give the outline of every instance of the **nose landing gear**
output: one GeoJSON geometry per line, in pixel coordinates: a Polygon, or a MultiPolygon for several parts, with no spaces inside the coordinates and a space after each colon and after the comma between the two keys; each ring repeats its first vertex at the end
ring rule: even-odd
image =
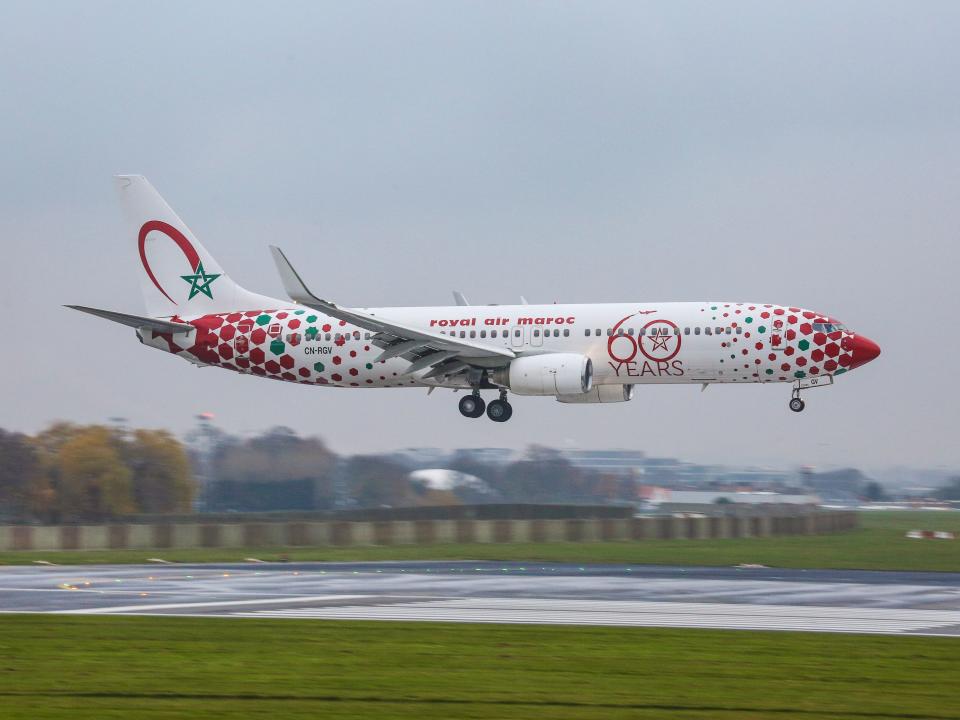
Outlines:
{"type": "Polygon", "coordinates": [[[805,404],[803,400],[798,396],[792,398],[789,402],[789,406],[792,411],[796,412],[800,412],[804,410],[805,404]]]}

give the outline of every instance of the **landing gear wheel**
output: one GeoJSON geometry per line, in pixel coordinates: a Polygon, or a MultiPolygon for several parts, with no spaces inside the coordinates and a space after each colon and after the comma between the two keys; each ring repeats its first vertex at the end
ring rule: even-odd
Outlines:
{"type": "Polygon", "coordinates": [[[478,418],[482,416],[486,408],[484,400],[478,395],[470,395],[462,397],[459,402],[459,410],[465,417],[472,418],[478,418]]]}
{"type": "Polygon", "coordinates": [[[498,399],[490,402],[487,407],[486,412],[489,419],[495,422],[506,422],[512,417],[512,407],[506,400],[498,399]]]}
{"type": "Polygon", "coordinates": [[[795,412],[800,412],[804,410],[805,404],[803,400],[798,397],[795,397],[790,400],[789,405],[790,409],[795,412]]]}

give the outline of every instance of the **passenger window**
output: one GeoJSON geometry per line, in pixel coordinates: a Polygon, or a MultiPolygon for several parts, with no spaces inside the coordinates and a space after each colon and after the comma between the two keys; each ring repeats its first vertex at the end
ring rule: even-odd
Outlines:
{"type": "Polygon", "coordinates": [[[628,329],[628,335],[633,336],[635,332],[634,327],[633,329],[632,327],[628,329]]]}
{"type": "Polygon", "coordinates": [[[539,337],[540,335],[540,331],[539,329],[535,329],[533,333],[534,338],[535,337],[539,337]]]}
{"type": "Polygon", "coordinates": [[[731,333],[732,335],[732,329],[731,327],[727,327],[726,330],[726,334],[730,335],[731,333]]]}
{"type": "Polygon", "coordinates": [[[701,328],[698,326],[694,328],[694,334],[696,335],[700,335],[701,333],[701,328]]]}
{"type": "Polygon", "coordinates": [[[712,330],[710,327],[706,327],[705,330],[705,335],[712,335],[712,330]]]}
{"type": "Polygon", "coordinates": [[[595,332],[595,336],[600,336],[601,334],[601,329],[596,329],[595,332]]]}
{"type": "Polygon", "coordinates": [[[486,330],[481,330],[480,333],[480,337],[482,338],[486,338],[486,334],[487,336],[486,330]]]}
{"type": "Polygon", "coordinates": [[[689,327],[685,327],[684,330],[684,335],[690,335],[690,329],[689,327]]]}
{"type": "Polygon", "coordinates": [[[476,332],[475,330],[471,330],[470,333],[470,338],[476,338],[476,332]]]}
{"type": "Polygon", "coordinates": [[[498,331],[496,330],[492,330],[491,333],[491,338],[496,338],[498,335],[498,331]]]}
{"type": "Polygon", "coordinates": [[[460,338],[465,338],[466,336],[465,331],[460,330],[460,338]]]}
{"type": "Polygon", "coordinates": [[[612,329],[608,328],[606,331],[606,334],[608,337],[613,335],[613,333],[612,329]]]}
{"type": "Polygon", "coordinates": [[[739,325],[736,329],[736,334],[740,335],[743,331],[741,326],[740,328],[739,325]]]}
{"type": "Polygon", "coordinates": [[[553,334],[554,337],[556,338],[560,336],[560,332],[559,329],[554,329],[553,334]]]}
{"type": "Polygon", "coordinates": [[[679,327],[675,327],[673,333],[675,336],[679,336],[680,334],[680,329],[679,327]]]}
{"type": "Polygon", "coordinates": [[[570,330],[567,328],[566,327],[563,331],[563,336],[565,337],[569,337],[570,335],[570,330]]]}
{"type": "Polygon", "coordinates": [[[326,333],[325,336],[325,341],[329,342],[331,339],[331,333],[326,333]]]}
{"type": "Polygon", "coordinates": [[[353,334],[354,339],[356,340],[360,340],[361,338],[361,333],[358,331],[354,331],[353,334]]]}
{"type": "Polygon", "coordinates": [[[591,335],[591,331],[589,328],[585,330],[585,336],[588,337],[591,335]]]}
{"type": "Polygon", "coordinates": [[[514,332],[514,336],[516,337],[520,337],[521,335],[521,331],[518,329],[517,328],[514,332]]]}

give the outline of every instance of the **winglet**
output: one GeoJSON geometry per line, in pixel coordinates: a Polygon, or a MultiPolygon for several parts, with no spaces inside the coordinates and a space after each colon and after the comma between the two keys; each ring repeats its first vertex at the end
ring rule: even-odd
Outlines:
{"type": "Polygon", "coordinates": [[[462,292],[458,291],[453,291],[453,296],[457,306],[469,306],[470,304],[467,300],[462,292]]]}
{"type": "Polygon", "coordinates": [[[304,304],[325,303],[312,293],[286,257],[281,249],[275,246],[269,246],[283,285],[288,296],[296,302],[304,304]]]}

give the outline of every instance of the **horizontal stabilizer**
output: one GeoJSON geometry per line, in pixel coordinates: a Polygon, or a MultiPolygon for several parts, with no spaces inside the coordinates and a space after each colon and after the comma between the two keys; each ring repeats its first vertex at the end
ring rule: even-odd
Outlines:
{"type": "Polygon", "coordinates": [[[66,305],[65,307],[83,312],[121,324],[138,329],[143,328],[160,333],[182,334],[189,333],[196,329],[190,324],[172,322],[158,319],[127,314],[111,311],[75,305],[66,305]]]}

